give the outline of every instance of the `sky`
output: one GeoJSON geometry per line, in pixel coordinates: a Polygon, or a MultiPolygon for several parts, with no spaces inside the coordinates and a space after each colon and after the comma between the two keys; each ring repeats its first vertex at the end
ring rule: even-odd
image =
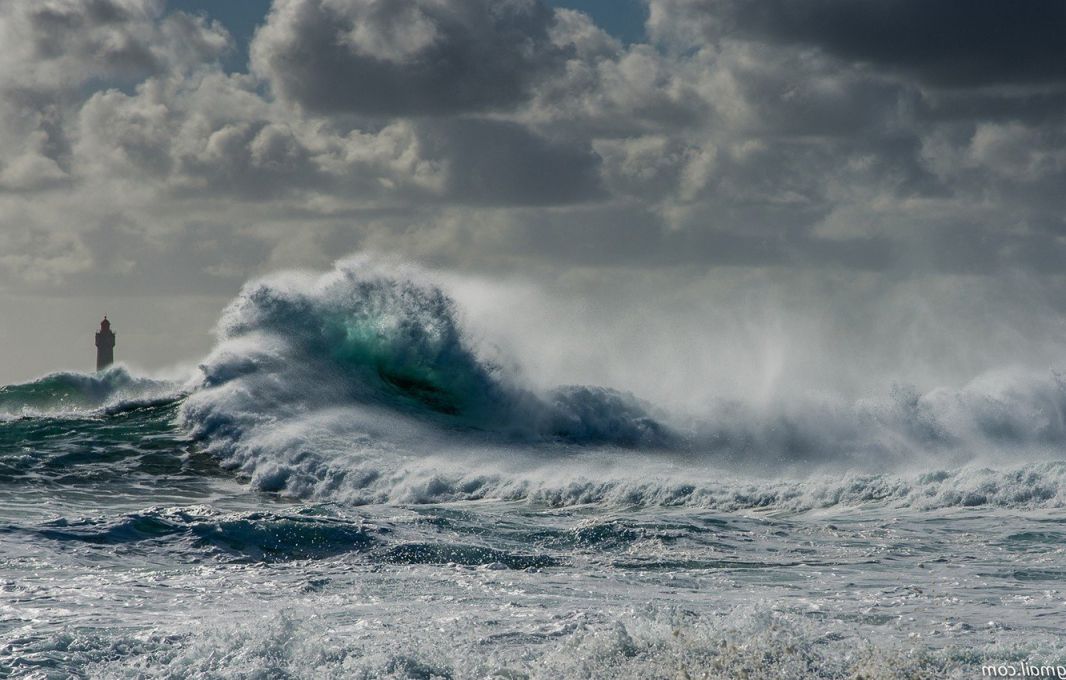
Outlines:
{"type": "Polygon", "coordinates": [[[199,360],[210,348],[217,315],[246,280],[286,268],[324,268],[343,255],[366,251],[419,263],[451,277],[473,324],[511,347],[541,380],[598,381],[657,392],[772,391],[785,384],[858,392],[894,380],[934,387],[1012,365],[1044,370],[1060,365],[1066,340],[1066,2],[1039,0],[1005,6],[996,0],[554,0],[170,0],[5,0],[0,6],[0,344],[0,384],[93,364],[92,331],[107,312],[118,335],[117,357],[151,371],[199,360]]]}

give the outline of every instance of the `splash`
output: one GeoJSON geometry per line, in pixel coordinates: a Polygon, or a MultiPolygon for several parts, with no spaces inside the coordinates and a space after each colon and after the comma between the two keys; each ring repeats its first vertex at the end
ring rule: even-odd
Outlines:
{"type": "MultiPolygon", "coordinates": [[[[494,349],[465,330],[460,309],[431,276],[420,270],[362,258],[342,261],[326,274],[284,274],[250,283],[222,315],[217,347],[201,366],[202,380],[181,406],[179,421],[227,466],[261,489],[306,497],[339,499],[354,503],[431,502],[481,498],[536,499],[553,505],[588,502],[682,503],[725,508],[822,506],[822,496],[857,499],[877,497],[886,484],[897,488],[880,496],[890,502],[917,502],[914,489],[930,489],[905,470],[954,469],[995,456],[999,465],[1058,460],[1066,442],[1066,383],[1060,375],[998,374],[986,376],[959,390],[936,390],[925,395],[901,385],[886,398],[847,403],[823,397],[759,408],[739,402],[715,403],[699,419],[673,417],[628,394],[597,386],[572,386],[541,392],[527,386],[520,371],[502,367],[519,362],[493,360],[494,349]],[[774,482],[773,478],[802,478],[812,474],[829,474],[837,483],[822,489],[774,482]],[[744,471],[769,478],[752,497],[742,483],[722,482],[744,471]],[[841,470],[865,476],[865,482],[840,482],[841,470]]],[[[1059,502],[1058,481],[1044,502],[1059,502]]]]}

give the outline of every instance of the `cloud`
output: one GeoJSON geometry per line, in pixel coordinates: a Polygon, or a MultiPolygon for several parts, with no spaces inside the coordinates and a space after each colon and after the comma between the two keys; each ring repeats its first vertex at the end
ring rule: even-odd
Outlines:
{"type": "Polygon", "coordinates": [[[362,199],[396,200],[430,196],[441,182],[418,153],[418,139],[410,124],[387,125],[372,132],[342,131],[289,115],[285,110],[262,98],[250,76],[209,70],[178,77],[148,79],[129,94],[114,89],[95,93],[82,105],[73,128],[76,139],[75,157],[80,174],[85,178],[136,180],[141,187],[151,187],[171,199],[191,200],[232,198],[244,201],[305,200],[309,194],[335,195],[348,201],[362,199]]]}
{"type": "MultiPolygon", "coordinates": [[[[987,5],[979,2],[966,22],[939,4],[922,15],[946,35],[945,45],[933,45],[924,25],[896,55],[891,41],[848,42],[846,29],[872,31],[848,4],[827,0],[752,5],[724,0],[649,0],[648,43],[623,45],[578,11],[552,9],[538,0],[278,0],[253,40],[249,73],[226,73],[217,61],[232,42],[222,26],[148,0],[21,0],[0,6],[0,33],[8,43],[0,59],[0,207],[28,212],[33,229],[64,229],[58,215],[75,205],[92,221],[120,213],[149,232],[149,242],[164,242],[170,231],[199,233],[225,222],[266,242],[264,266],[316,256],[344,228],[353,235],[336,241],[433,256],[428,244],[467,266],[497,267],[515,247],[528,265],[814,267],[861,271],[921,268],[972,271],[1019,267],[1046,273],[1058,260],[1066,141],[1053,49],[1042,40],[1057,14],[1044,3],[1011,16],[984,57],[969,31],[988,31],[987,5]],[[947,67],[971,51],[987,68],[983,79],[947,67]],[[973,236],[957,254],[930,254],[964,232],[973,236]],[[1014,59],[1039,61],[1016,79],[1009,70],[1014,59]],[[444,233],[464,238],[465,252],[446,247],[444,233]]],[[[891,0],[874,11],[898,42],[923,9],[915,3],[891,0]]],[[[33,249],[39,241],[24,238],[11,247],[33,249]]]]}
{"type": "Polygon", "coordinates": [[[554,77],[538,84],[531,102],[516,113],[516,117],[528,123],[550,129],[555,134],[575,134],[587,138],[631,136],[650,133],[678,133],[710,123],[714,112],[703,91],[707,64],[695,60],[675,59],[648,45],[638,44],[624,47],[595,25],[588,16],[574,11],[558,10],[551,36],[554,44],[568,55],[564,68],[554,77]]]}
{"type": "Polygon", "coordinates": [[[446,192],[453,201],[470,203],[518,206],[535,205],[557,205],[583,201],[601,197],[599,159],[590,148],[556,143],[535,134],[518,124],[485,120],[457,119],[445,121],[425,122],[419,125],[422,153],[447,164],[446,192]]]}
{"type": "Polygon", "coordinates": [[[855,2],[847,0],[771,0],[755,3],[738,0],[712,0],[686,4],[704,9],[703,28],[714,38],[730,37],[782,44],[815,47],[841,59],[899,71],[937,87],[965,87],[1066,82],[1066,43],[1060,38],[1066,31],[1066,7],[1061,2],[1037,0],[1008,8],[996,0],[971,0],[967,2],[930,2],[922,0],[883,0],[876,2],[855,2]]]}
{"type": "Polygon", "coordinates": [[[25,109],[17,96],[0,100],[0,136],[5,142],[0,149],[0,193],[7,191],[28,192],[61,186],[70,179],[67,167],[68,154],[67,141],[58,120],[58,112],[55,107],[46,106],[25,109]]]}
{"type": "Polygon", "coordinates": [[[72,88],[91,81],[101,85],[135,83],[150,75],[214,61],[232,46],[230,36],[220,24],[179,12],[164,15],[164,3],[160,0],[41,0],[37,2],[13,1],[0,5],[0,40],[5,46],[0,57],[0,89],[48,92],[72,88]]]}
{"type": "Polygon", "coordinates": [[[164,15],[162,2],[155,0],[43,0],[39,2],[6,2],[0,6],[0,96],[0,132],[6,141],[0,148],[0,191],[31,191],[70,185],[76,178],[71,174],[72,152],[69,119],[84,97],[96,90],[131,86],[157,74],[176,74],[212,63],[231,47],[230,35],[219,24],[178,12],[164,15]]]}
{"type": "Polygon", "coordinates": [[[277,1],[265,25],[258,30],[251,48],[253,69],[270,82],[278,96],[317,114],[349,113],[376,116],[427,116],[510,109],[524,102],[534,84],[557,71],[565,54],[548,39],[554,13],[538,0],[284,0],[277,1]]]}
{"type": "Polygon", "coordinates": [[[19,288],[30,286],[50,287],[65,284],[69,276],[88,271],[92,265],[92,259],[83,241],[73,234],[40,228],[29,228],[8,223],[0,232],[0,290],[10,289],[12,283],[17,283],[19,288]]]}

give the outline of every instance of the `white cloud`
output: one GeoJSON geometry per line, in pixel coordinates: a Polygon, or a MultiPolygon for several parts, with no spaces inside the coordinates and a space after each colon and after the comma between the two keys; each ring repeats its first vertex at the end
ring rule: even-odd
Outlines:
{"type": "Polygon", "coordinates": [[[0,53],[0,90],[23,89],[38,92],[66,91],[89,81],[132,83],[154,73],[167,72],[217,59],[232,44],[229,35],[221,25],[179,12],[165,15],[163,0],[39,0],[32,2],[17,0],[0,4],[0,41],[5,47],[0,53]]]}

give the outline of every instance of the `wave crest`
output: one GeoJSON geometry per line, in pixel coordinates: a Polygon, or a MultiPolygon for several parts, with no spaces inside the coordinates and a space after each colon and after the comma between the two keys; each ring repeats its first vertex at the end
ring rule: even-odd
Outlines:
{"type": "Polygon", "coordinates": [[[8,417],[74,415],[113,412],[133,405],[175,399],[180,393],[173,383],[134,375],[125,366],[117,365],[94,374],[69,371],[51,373],[26,383],[0,386],[0,414],[8,417]]]}

